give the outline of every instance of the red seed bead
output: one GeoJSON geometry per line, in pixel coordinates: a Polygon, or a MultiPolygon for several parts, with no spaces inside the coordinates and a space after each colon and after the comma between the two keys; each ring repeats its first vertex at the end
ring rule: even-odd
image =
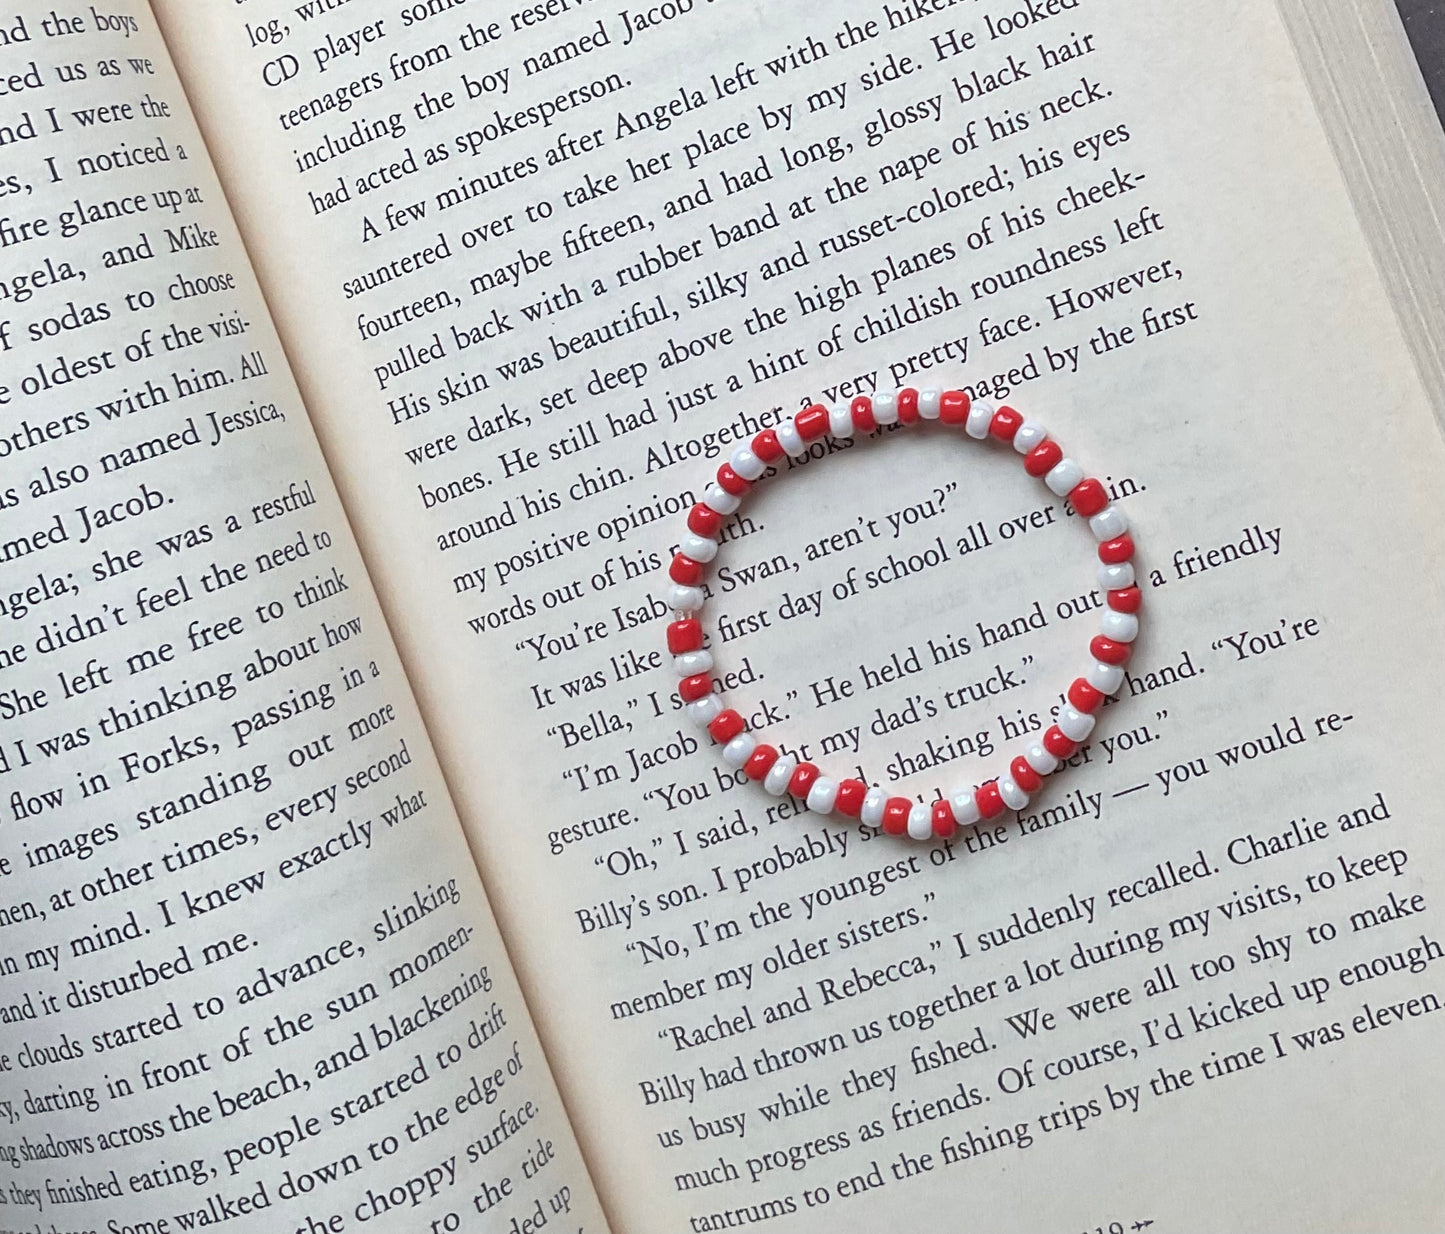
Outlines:
{"type": "Polygon", "coordinates": [[[996,438],[1006,442],[1011,442],[1024,421],[1023,417],[1011,407],[1003,406],[997,410],[990,424],[989,432],[996,438]]]}
{"type": "Polygon", "coordinates": [[[1129,613],[1136,613],[1142,605],[1142,594],[1137,585],[1124,589],[1109,591],[1106,596],[1108,606],[1115,611],[1129,613]]]}
{"type": "Polygon", "coordinates": [[[760,460],[767,464],[773,463],[781,459],[785,452],[774,430],[768,429],[756,435],[751,444],[752,451],[760,460]]]}
{"type": "Polygon", "coordinates": [[[1006,805],[1002,798],[997,781],[990,781],[976,790],[975,800],[983,819],[991,819],[997,817],[1005,811],[1006,805]]]}
{"type": "Polygon", "coordinates": [[[1046,731],[1042,740],[1042,744],[1049,753],[1060,759],[1065,759],[1073,755],[1078,750],[1078,744],[1067,736],[1058,726],[1054,725],[1046,731]]]}
{"type": "Polygon", "coordinates": [[[724,463],[718,469],[716,478],[719,485],[728,493],[734,496],[742,496],[746,494],[752,485],[734,470],[730,463],[724,463]]]}
{"type": "Polygon", "coordinates": [[[896,404],[898,412],[899,423],[906,425],[915,423],[919,420],[918,397],[918,391],[914,388],[903,388],[898,391],[896,404]]]}
{"type": "Polygon", "coordinates": [[[873,412],[871,398],[861,395],[853,399],[850,409],[855,428],[858,432],[867,433],[874,431],[878,426],[873,412]]]}
{"type": "Polygon", "coordinates": [[[703,564],[696,561],[679,553],[674,558],[668,572],[673,581],[685,586],[695,586],[703,577],[703,564]]]}
{"type": "Polygon", "coordinates": [[[708,730],[714,741],[721,745],[725,745],[735,737],[746,730],[746,720],[735,710],[729,709],[722,712],[712,720],[708,726],[708,730]]]}
{"type": "Polygon", "coordinates": [[[1076,679],[1069,687],[1067,693],[1068,701],[1081,713],[1091,713],[1101,705],[1105,696],[1082,677],[1076,679]]]}
{"type": "Polygon", "coordinates": [[[1103,635],[1098,635],[1090,642],[1090,650],[1096,659],[1105,663],[1118,666],[1127,663],[1132,654],[1132,645],[1114,641],[1103,635]]]}
{"type": "Polygon", "coordinates": [[[1043,477],[1063,459],[1063,452],[1058,443],[1050,439],[1046,439],[1024,456],[1024,466],[1028,475],[1038,478],[1043,477]]]}
{"type": "Polygon", "coordinates": [[[702,673],[681,680],[677,692],[684,702],[693,702],[705,697],[712,692],[712,681],[708,674],[702,673]]]}
{"type": "Polygon", "coordinates": [[[674,655],[679,655],[702,648],[703,644],[703,633],[700,621],[693,619],[685,619],[673,622],[667,628],[667,643],[669,651],[674,655]]]}
{"type": "Polygon", "coordinates": [[[840,781],[835,801],[835,811],[849,817],[858,817],[868,789],[867,783],[854,779],[840,781]]]}
{"type": "Polygon", "coordinates": [[[779,757],[779,751],[774,747],[767,745],[758,745],[744,765],[743,769],[747,777],[756,781],[762,780],[779,757]]]}
{"type": "Polygon", "coordinates": [[[697,535],[709,538],[715,537],[724,522],[724,516],[702,503],[697,503],[690,510],[687,521],[688,528],[697,535]]]}
{"type": "Polygon", "coordinates": [[[799,799],[806,799],[814,783],[821,776],[821,770],[815,765],[804,761],[798,765],[789,781],[786,792],[799,799]]]}
{"type": "Polygon", "coordinates": [[[1127,534],[1101,543],[1098,548],[1099,559],[1106,564],[1120,564],[1131,559],[1135,551],[1135,546],[1131,536],[1127,534]]]}
{"type": "Polygon", "coordinates": [[[811,441],[825,434],[829,427],[829,413],[827,408],[819,404],[813,404],[797,415],[794,422],[800,437],[805,441],[811,441]]]}
{"type": "Polygon", "coordinates": [[[940,422],[945,424],[960,425],[966,422],[971,406],[971,400],[967,391],[950,390],[943,393],[940,398],[940,422]]]}
{"type": "Polygon", "coordinates": [[[884,832],[890,835],[903,835],[907,832],[908,819],[914,804],[912,799],[904,797],[892,797],[886,801],[881,825],[884,832]]]}
{"type": "Polygon", "coordinates": [[[957,820],[950,801],[946,799],[939,799],[932,808],[931,823],[934,835],[943,838],[950,838],[957,832],[957,820]]]}
{"type": "Polygon", "coordinates": [[[1024,756],[1018,756],[1010,763],[1010,772],[1017,785],[1026,792],[1031,794],[1037,791],[1043,784],[1043,778],[1033,768],[1024,756]]]}
{"type": "Polygon", "coordinates": [[[1083,517],[1090,518],[1101,511],[1108,503],[1108,495],[1100,481],[1094,478],[1087,478],[1079,483],[1068,495],[1068,499],[1077,513],[1083,517]]]}

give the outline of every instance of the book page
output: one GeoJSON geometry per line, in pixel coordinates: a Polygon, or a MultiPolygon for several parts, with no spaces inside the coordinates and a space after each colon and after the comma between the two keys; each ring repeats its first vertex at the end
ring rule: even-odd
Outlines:
{"type": "Polygon", "coordinates": [[[480,1221],[600,1231],[597,1205],[402,669],[215,175],[147,5],[104,0],[94,5],[10,5],[0,19],[0,851],[0,1230],[160,1234],[209,1227],[256,1231],[456,1230],[480,1221]]]}
{"type": "MultiPolygon", "coordinates": [[[[619,1229],[1427,1230],[1441,1225],[1441,811],[1432,736],[1441,684],[1442,444],[1275,8],[1262,0],[1151,6],[1114,0],[856,2],[786,8],[691,0],[662,3],[182,2],[157,5],[213,144],[394,627],[603,1201],[619,1229]],[[901,384],[963,386],[1037,416],[1102,480],[1136,527],[1148,620],[1123,690],[1071,765],[1020,814],[914,847],[742,783],[680,711],[663,645],[667,562],[689,508],[733,447],[814,399],[831,404],[901,384]]],[[[715,675],[751,722],[787,749],[923,798],[977,785],[1050,722],[1099,622],[1092,536],[1012,456],[933,427],[813,447],[751,495],[708,576],[715,675]]]]}

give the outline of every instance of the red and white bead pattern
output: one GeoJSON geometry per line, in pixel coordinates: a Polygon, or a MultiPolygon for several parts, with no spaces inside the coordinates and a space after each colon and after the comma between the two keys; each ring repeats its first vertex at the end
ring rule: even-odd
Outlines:
{"type": "Polygon", "coordinates": [[[1064,453],[1042,425],[1009,407],[971,400],[967,391],[908,388],[853,399],[849,406],[813,405],[735,449],[687,517],[687,533],[669,567],[669,603],[678,616],[667,628],[667,641],[687,714],[719,744],[723,760],[775,796],[788,794],[805,802],[810,812],[856,818],[889,834],[924,840],[951,837],[958,829],[1022,809],[1092,732],[1098,708],[1121,688],[1138,629],[1142,597],[1132,564],[1135,548],[1125,513],[1111,501],[1103,485],[1064,453]],[[854,779],[834,780],[815,767],[758,740],[740,713],[726,707],[710,675],[713,665],[698,616],[706,599],[701,583],[719,548],[718,533],[753,486],[786,457],[797,458],[823,435],[844,439],[891,424],[909,425],[934,420],[978,440],[992,439],[1013,445],[1029,475],[1039,479],[1086,521],[1097,543],[1098,583],[1106,598],[1099,633],[1090,643],[1091,662],[1084,675],[1071,682],[1054,724],[1010,761],[999,777],[927,803],[854,779]]]}

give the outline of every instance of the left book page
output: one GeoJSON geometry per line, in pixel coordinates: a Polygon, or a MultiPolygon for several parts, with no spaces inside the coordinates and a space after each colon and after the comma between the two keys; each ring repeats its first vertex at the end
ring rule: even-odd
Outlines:
{"type": "Polygon", "coordinates": [[[167,1234],[222,1223],[237,1231],[604,1230],[605,1223],[352,536],[192,116],[146,4],[101,2],[0,8],[0,1164],[0,1230],[167,1234]]]}

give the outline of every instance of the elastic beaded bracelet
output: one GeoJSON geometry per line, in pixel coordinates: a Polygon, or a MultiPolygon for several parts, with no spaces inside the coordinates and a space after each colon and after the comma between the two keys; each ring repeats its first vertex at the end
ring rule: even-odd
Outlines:
{"type": "Polygon", "coordinates": [[[1124,512],[1111,501],[1103,485],[1067,456],[1039,423],[958,390],[909,389],[857,397],[847,407],[814,404],[735,449],[687,517],[687,532],[669,566],[669,602],[678,617],[667,627],[667,645],[680,681],[678,692],[688,716],[720,746],[722,760],[775,796],[790,795],[805,802],[810,812],[856,818],[887,833],[922,840],[950,837],[960,828],[1022,809],[1091,733],[1098,708],[1121,688],[1138,629],[1142,598],[1132,563],[1135,547],[1124,512]],[[740,713],[726,707],[710,675],[715,666],[698,616],[706,599],[702,581],[719,548],[718,534],[756,482],[785,457],[797,458],[825,434],[843,440],[894,424],[907,425],[922,421],[960,427],[969,438],[1009,443],[1022,458],[1024,469],[1087,521],[1097,543],[1099,588],[1106,594],[1100,633],[1090,642],[1091,666],[1070,684],[1054,724],[1016,756],[999,777],[926,803],[857,780],[829,778],[815,765],[758,742],[740,713]]]}

